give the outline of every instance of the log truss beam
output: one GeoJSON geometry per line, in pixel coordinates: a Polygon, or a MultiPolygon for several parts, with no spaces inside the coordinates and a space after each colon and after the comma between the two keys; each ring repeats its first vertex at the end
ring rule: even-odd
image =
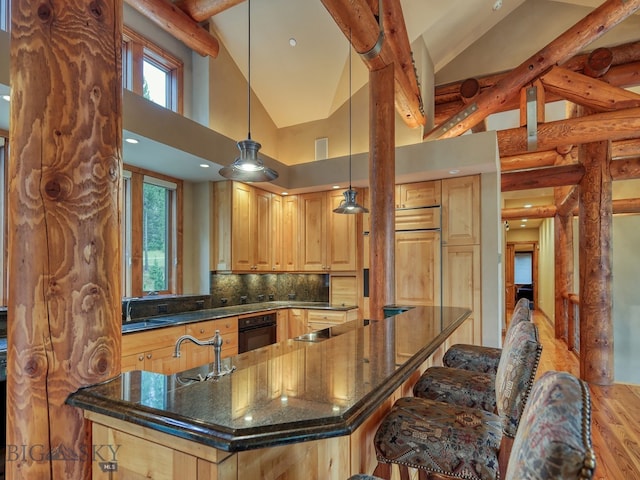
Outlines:
{"type": "Polygon", "coordinates": [[[216,38],[184,12],[168,0],[125,0],[126,3],[148,18],[161,28],[182,42],[188,47],[203,56],[209,56],[215,59],[219,52],[219,44],[216,38]]]}
{"type": "Polygon", "coordinates": [[[369,0],[322,0],[323,4],[352,45],[359,54],[370,71],[375,71],[393,64],[394,68],[395,109],[408,127],[414,128],[426,124],[421,95],[401,7],[400,0],[389,0],[383,3],[383,16],[384,37],[381,47],[377,46],[379,39],[380,27],[369,0]],[[374,53],[379,49],[379,53],[374,53]]]}
{"type": "Polygon", "coordinates": [[[555,65],[564,62],[640,8],[640,0],[608,0],[541,50],[536,53],[502,78],[492,87],[482,92],[475,102],[448,118],[445,122],[424,135],[425,141],[458,136],[470,129],[489,115],[500,110],[505,103],[516,97],[521,88],[529,84],[555,65]]]}
{"type": "Polygon", "coordinates": [[[174,3],[174,5],[186,13],[194,20],[197,22],[201,22],[246,0],[179,0],[174,3]]]}

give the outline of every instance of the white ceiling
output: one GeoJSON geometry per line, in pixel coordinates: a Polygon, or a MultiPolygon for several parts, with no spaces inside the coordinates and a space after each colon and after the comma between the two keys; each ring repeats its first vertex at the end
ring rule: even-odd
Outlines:
{"type": "MultiPolygon", "coordinates": [[[[251,86],[277,127],[282,128],[328,117],[342,102],[337,99],[339,82],[348,60],[349,43],[320,0],[251,0],[251,86]],[[297,40],[295,48],[289,45],[290,37],[297,40]]],[[[445,65],[520,5],[525,0],[401,0],[409,41],[413,42],[421,36],[428,49],[436,70],[445,65]],[[494,6],[499,1],[501,8],[494,10],[494,6]]],[[[215,34],[246,77],[248,68],[248,2],[243,2],[215,16],[211,20],[215,34]]],[[[354,74],[353,88],[355,92],[366,80],[366,74],[357,79],[354,74]]]]}

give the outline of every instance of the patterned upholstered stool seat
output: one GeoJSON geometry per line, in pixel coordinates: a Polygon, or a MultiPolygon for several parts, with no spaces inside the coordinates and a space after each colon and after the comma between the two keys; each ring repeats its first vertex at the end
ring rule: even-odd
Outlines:
{"type": "MultiPolygon", "coordinates": [[[[476,345],[460,344],[455,344],[447,350],[443,358],[443,365],[449,367],[494,374],[496,373],[498,365],[502,352],[502,348],[489,347],[476,345]]],[[[516,325],[521,322],[530,320],[530,314],[529,303],[527,299],[520,299],[517,304],[511,317],[508,329],[505,336],[505,344],[516,325]]]]}
{"type": "Polygon", "coordinates": [[[374,476],[364,474],[357,474],[352,476],[347,480],[384,480],[374,476]]]}
{"type": "Polygon", "coordinates": [[[536,374],[542,349],[539,339],[537,326],[531,322],[521,322],[513,328],[512,333],[505,343],[496,375],[445,367],[432,367],[426,370],[412,390],[415,396],[457,405],[483,409],[492,412],[497,412],[499,398],[502,403],[501,409],[505,416],[505,432],[509,438],[513,438],[536,374]]]}
{"type": "Polygon", "coordinates": [[[389,474],[389,464],[394,463],[406,467],[419,468],[422,472],[441,473],[472,480],[500,478],[500,464],[504,466],[511,450],[511,445],[535,377],[541,351],[537,328],[532,322],[522,322],[516,325],[509,341],[505,345],[496,376],[450,368],[429,368],[413,389],[417,397],[399,399],[377,430],[374,441],[378,462],[375,474],[384,476],[389,474]],[[464,377],[475,389],[465,390],[457,383],[464,377]],[[487,391],[481,394],[476,393],[482,385],[488,387],[487,391]],[[490,405],[486,395],[492,395],[494,402],[490,405]],[[471,379],[475,376],[484,378],[486,382],[471,379]],[[481,408],[486,401],[491,408],[481,408]],[[426,398],[416,398],[422,394],[426,398]],[[445,402],[433,398],[443,398],[445,402]]]}
{"type": "Polygon", "coordinates": [[[374,441],[378,459],[386,463],[394,463],[435,473],[448,472],[460,478],[479,480],[498,478],[498,453],[502,437],[502,423],[499,416],[482,410],[456,406],[412,397],[399,399],[385,419],[376,434],[374,441]]]}
{"type": "Polygon", "coordinates": [[[502,418],[491,413],[418,398],[403,398],[396,402],[376,433],[374,442],[379,463],[373,474],[390,479],[390,463],[399,464],[402,479],[409,479],[408,467],[417,468],[421,479],[446,477],[473,480],[495,479],[504,477],[508,480],[534,479],[539,480],[590,480],[595,470],[595,456],[591,447],[589,394],[587,385],[567,372],[547,372],[535,385],[522,417],[522,426],[518,429],[510,456],[501,456],[504,441],[502,418]]]}

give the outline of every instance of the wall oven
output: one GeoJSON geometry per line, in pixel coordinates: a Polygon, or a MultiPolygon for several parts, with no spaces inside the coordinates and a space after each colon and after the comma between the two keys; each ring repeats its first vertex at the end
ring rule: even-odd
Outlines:
{"type": "Polygon", "coordinates": [[[242,353],[275,343],[277,338],[276,334],[277,328],[276,313],[270,313],[239,319],[238,328],[238,353],[242,353]]]}

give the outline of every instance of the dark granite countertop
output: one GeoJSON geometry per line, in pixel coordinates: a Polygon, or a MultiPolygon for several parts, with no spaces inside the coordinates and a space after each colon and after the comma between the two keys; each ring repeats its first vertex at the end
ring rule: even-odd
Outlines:
{"type": "Polygon", "coordinates": [[[270,310],[274,310],[286,308],[322,309],[342,311],[346,311],[358,308],[358,305],[337,305],[324,302],[269,301],[265,302],[253,303],[199,310],[176,314],[157,316],[151,317],[147,319],[135,319],[129,323],[124,323],[122,329],[123,334],[195,322],[223,318],[231,316],[255,313],[270,310]]]}
{"type": "Polygon", "coordinates": [[[166,375],[137,371],[125,373],[105,383],[82,389],[70,396],[67,402],[74,406],[144,426],[226,451],[240,451],[350,434],[426,360],[470,313],[467,309],[452,307],[417,307],[406,312],[364,325],[362,321],[351,322],[353,327],[332,338],[317,343],[290,340],[265,347],[223,360],[226,366],[235,365],[235,372],[216,381],[197,382],[198,375],[205,375],[213,367],[209,365],[172,375],[166,375]]]}

